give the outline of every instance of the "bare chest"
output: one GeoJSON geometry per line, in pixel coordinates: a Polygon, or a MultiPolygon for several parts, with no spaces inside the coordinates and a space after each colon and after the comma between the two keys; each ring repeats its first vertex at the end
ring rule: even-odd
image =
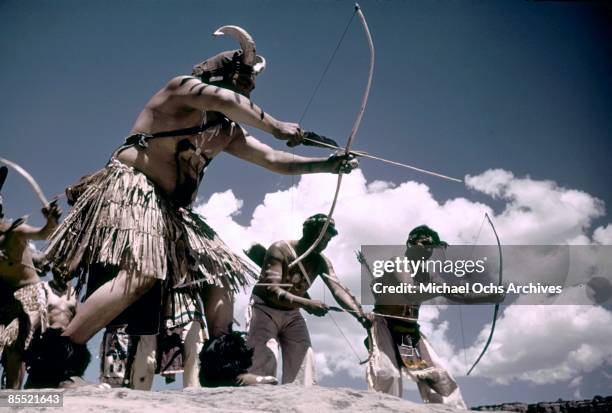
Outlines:
{"type": "Polygon", "coordinates": [[[51,289],[47,287],[47,304],[49,311],[54,312],[73,312],[76,306],[76,299],[73,295],[63,294],[58,294],[51,289]]]}
{"type": "Polygon", "coordinates": [[[303,265],[303,271],[298,264],[290,269],[286,269],[283,275],[283,283],[292,284],[291,291],[298,293],[303,293],[307,291],[311,286],[314,282],[318,276],[317,269],[311,266],[303,265]]]}
{"type": "Polygon", "coordinates": [[[76,300],[72,298],[69,298],[65,296],[58,296],[54,294],[49,294],[47,298],[48,298],[47,305],[50,311],[60,313],[73,312],[76,305],[76,300]]]}

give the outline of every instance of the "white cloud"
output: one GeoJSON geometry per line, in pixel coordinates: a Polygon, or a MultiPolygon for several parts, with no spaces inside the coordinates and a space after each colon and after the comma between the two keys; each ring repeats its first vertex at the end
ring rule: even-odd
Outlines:
{"type": "Polygon", "coordinates": [[[582,376],[578,376],[571,380],[568,386],[570,388],[574,388],[575,390],[573,396],[574,398],[578,399],[582,399],[583,397],[581,391],[580,385],[581,385],[583,381],[583,377],[582,376]]]}
{"type": "Polygon", "coordinates": [[[588,243],[589,237],[584,231],[590,227],[593,220],[604,215],[604,207],[602,201],[582,191],[560,187],[554,181],[534,180],[530,178],[514,178],[508,171],[498,170],[490,170],[478,176],[466,178],[466,185],[476,190],[504,200],[506,209],[495,219],[503,236],[504,244],[521,244],[528,245],[545,244],[588,243]]]}
{"type": "MultiPolygon", "coordinates": [[[[360,269],[353,252],[363,244],[403,244],[410,229],[419,224],[432,225],[450,244],[473,244],[486,211],[493,219],[503,244],[563,244],[581,242],[611,243],[612,226],[598,228],[593,235],[588,232],[593,220],[603,215],[603,203],[585,192],[561,187],[553,182],[514,177],[512,173],[502,170],[490,170],[476,176],[466,178],[467,187],[503,202],[502,211],[496,215],[491,206],[464,198],[456,198],[441,202],[434,197],[426,185],[410,181],[397,184],[379,181],[369,183],[359,170],[345,177],[334,217],[340,234],[332,240],[325,253],[332,261],[339,278],[358,295],[360,269]]],[[[601,307],[564,305],[556,307],[510,306],[500,316],[493,341],[487,353],[473,374],[494,378],[499,382],[521,380],[537,383],[568,381],[605,363],[612,363],[612,355],[605,344],[612,342],[612,315],[601,307]]],[[[327,212],[335,186],[336,176],[319,174],[303,176],[296,187],[266,194],[262,203],[256,207],[248,225],[240,225],[233,219],[240,211],[242,203],[232,191],[215,194],[196,209],[204,215],[226,243],[236,250],[242,250],[256,241],[266,246],[278,239],[299,239],[303,220],[314,213],[327,212]]],[[[348,314],[334,314],[334,318],[359,356],[355,356],[329,317],[307,317],[318,365],[319,375],[326,375],[345,369],[352,377],[363,377],[363,367],[356,362],[358,358],[365,359],[367,353],[362,343],[365,333],[359,324],[348,314]]],[[[447,361],[454,374],[464,373],[467,367],[456,354],[460,353],[448,337],[449,327],[443,308],[424,306],[421,316],[421,325],[439,355],[447,361]]],[[[483,346],[490,329],[488,324],[483,326],[476,342],[468,346],[468,360],[474,360],[483,346]]],[[[248,302],[249,291],[237,297],[236,317],[244,325],[243,313],[248,302]]],[[[495,243],[492,232],[483,230],[478,240],[480,244],[495,243]]],[[[323,299],[321,283],[316,282],[311,295],[316,298],[323,299]]],[[[332,301],[331,295],[326,293],[326,303],[332,301]]]]}
{"type": "Polygon", "coordinates": [[[582,384],[583,380],[583,378],[582,376],[578,376],[571,380],[568,386],[572,388],[578,387],[582,384]]]}
{"type": "Polygon", "coordinates": [[[612,245],[612,225],[606,225],[608,226],[598,228],[594,231],[593,240],[597,243],[603,245],[612,245]]]}
{"type": "MultiPolygon", "coordinates": [[[[514,380],[528,381],[536,384],[553,383],[571,380],[583,373],[587,373],[606,364],[612,364],[612,349],[609,345],[612,340],[612,314],[601,307],[576,305],[554,305],[538,306],[514,305],[507,308],[497,322],[494,339],[487,352],[487,356],[482,359],[477,368],[478,374],[492,379],[499,383],[508,383],[514,380]]],[[[467,350],[469,360],[473,360],[481,350],[490,329],[490,324],[482,330],[476,343],[467,350]]]]}
{"type": "Polygon", "coordinates": [[[500,169],[496,169],[494,170],[488,170],[480,175],[474,176],[467,175],[465,181],[466,185],[475,189],[494,198],[498,198],[504,195],[506,187],[511,183],[514,178],[513,174],[511,172],[500,169]]]}

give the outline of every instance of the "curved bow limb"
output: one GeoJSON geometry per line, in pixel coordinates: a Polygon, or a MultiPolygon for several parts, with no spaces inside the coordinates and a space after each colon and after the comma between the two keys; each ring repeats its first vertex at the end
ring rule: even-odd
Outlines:
{"type": "MultiPolygon", "coordinates": [[[[374,44],[365,17],[362,12],[360,7],[356,2],[355,7],[355,12],[359,17],[363,28],[367,38],[370,55],[367,84],[362,97],[360,108],[347,141],[344,151],[344,155],[349,155],[351,151],[351,147],[360,126],[370,92],[373,76],[375,56],[374,44]]],[[[332,203],[325,222],[318,236],[311,246],[293,261],[289,264],[289,268],[292,268],[308,256],[317,246],[323,238],[329,226],[338,198],[343,176],[339,171],[334,195],[332,203]]]]}
{"type": "MultiPolygon", "coordinates": [[[[483,349],[476,360],[473,364],[468,371],[466,375],[469,376],[486,352],[492,340],[494,333],[498,313],[500,304],[496,303],[494,308],[493,319],[490,332],[483,349]]],[[[503,276],[503,258],[501,245],[499,237],[494,225],[488,213],[485,213],[485,216],[491,227],[495,236],[498,247],[499,261],[499,273],[498,286],[502,286],[503,276]]]]}
{"type": "Polygon", "coordinates": [[[23,177],[29,184],[38,198],[44,206],[49,205],[49,202],[45,196],[40,186],[32,176],[29,172],[28,172],[22,167],[16,163],[7,159],[0,157],[0,161],[10,167],[23,177]]]}

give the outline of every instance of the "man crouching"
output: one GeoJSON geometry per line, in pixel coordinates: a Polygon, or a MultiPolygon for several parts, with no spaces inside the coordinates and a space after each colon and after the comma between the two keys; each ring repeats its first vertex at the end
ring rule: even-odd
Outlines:
{"type": "MultiPolygon", "coordinates": [[[[48,222],[43,227],[38,228],[25,224],[25,218],[20,218],[11,222],[4,219],[2,201],[0,197],[0,356],[6,377],[6,387],[12,389],[21,389],[25,372],[24,356],[38,330],[44,331],[46,327],[46,296],[33,259],[33,249],[28,243],[33,240],[44,240],[56,229],[61,211],[54,202],[41,209],[48,222]]],[[[0,170],[0,190],[7,176],[7,168],[3,166],[0,170]]]]}

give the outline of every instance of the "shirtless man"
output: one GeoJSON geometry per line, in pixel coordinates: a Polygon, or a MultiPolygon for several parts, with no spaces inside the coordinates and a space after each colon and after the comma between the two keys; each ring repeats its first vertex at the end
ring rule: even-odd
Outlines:
{"type": "Polygon", "coordinates": [[[332,219],[325,235],[312,253],[296,266],[289,270],[288,265],[307,249],[317,238],[327,218],[325,214],[316,214],[305,221],[303,225],[303,237],[297,241],[279,241],[271,245],[266,252],[259,282],[253,287],[252,306],[252,313],[248,335],[247,344],[254,349],[253,363],[248,372],[263,376],[275,376],[277,364],[275,353],[268,346],[273,339],[279,342],[282,353],[283,369],[282,383],[294,382],[307,386],[315,384],[314,358],[307,326],[300,312],[300,308],[315,316],[324,316],[330,308],[324,303],[309,297],[307,291],[316,279],[320,275],[337,302],[357,319],[364,327],[369,328],[370,323],[359,303],[339,281],[328,258],[322,254],[332,237],[338,234],[332,219]],[[290,288],[279,284],[291,284],[290,288]]]}
{"type": "Polygon", "coordinates": [[[64,330],[75,316],[77,308],[77,297],[74,289],[58,271],[52,270],[53,278],[43,284],[47,296],[48,328],[64,330]]]}
{"type": "MultiPolygon", "coordinates": [[[[415,303],[403,305],[388,304],[388,298],[380,294],[374,294],[375,302],[372,332],[372,356],[369,361],[366,376],[369,389],[402,397],[402,371],[406,372],[417,384],[421,397],[425,403],[442,403],[458,408],[467,409],[459,388],[454,378],[443,366],[441,361],[425,335],[421,332],[418,322],[419,309],[422,302],[440,296],[438,293],[409,294],[408,301],[415,303]]],[[[430,259],[434,248],[446,248],[448,244],[440,239],[438,233],[427,226],[422,225],[413,229],[409,234],[405,256],[409,259],[416,261],[430,259]]],[[[385,273],[379,280],[386,284],[443,282],[423,270],[414,275],[405,273],[385,273]]],[[[495,303],[502,300],[504,296],[497,294],[451,294],[444,297],[460,303],[495,303]]],[[[361,263],[365,264],[365,258],[361,255],[359,259],[361,263]]]]}
{"type": "MultiPolygon", "coordinates": [[[[51,387],[54,383],[54,379],[49,376],[46,371],[47,365],[39,362],[49,349],[41,347],[41,343],[46,337],[50,335],[58,336],[63,332],[75,315],[77,310],[77,295],[72,285],[57,270],[52,269],[52,279],[42,283],[46,299],[47,323],[47,328],[41,338],[37,338],[33,342],[27,358],[28,370],[28,378],[25,385],[25,389],[51,387]]],[[[90,352],[84,351],[80,356],[80,365],[75,367],[75,375],[82,375],[89,364],[90,358],[90,352]]]]}
{"type": "MultiPolygon", "coordinates": [[[[298,145],[304,139],[299,124],[278,121],[249,100],[258,74],[265,68],[265,59],[255,54],[255,43],[247,32],[237,26],[224,26],[214,33],[231,35],[239,41],[242,49],[223,52],[195,66],[191,76],[179,76],[172,79],[150,99],[138,117],[125,144],[117,150],[105,168],[83,179],[67,195],[75,207],[51,240],[48,252],[49,260],[66,274],[79,274],[82,287],[87,276],[88,297],[66,330],[63,339],[68,347],[82,346],[95,334],[159,283],[164,284],[160,291],[180,285],[191,285],[201,295],[209,333],[212,338],[226,334],[233,319],[233,293],[247,283],[246,277],[251,273],[242,260],[227,247],[201,217],[190,210],[206,166],[222,151],[278,173],[295,174],[323,172],[336,173],[356,167],[355,161],[339,156],[327,158],[307,158],[275,150],[252,137],[239,123],[258,128],[291,145],[298,145]]],[[[151,328],[138,334],[154,334],[158,332],[159,311],[152,309],[134,323],[150,324],[151,328]]],[[[57,371],[58,378],[65,379],[65,371],[57,371]]]]}
{"type": "MultiPolygon", "coordinates": [[[[20,389],[23,382],[25,366],[22,360],[37,330],[46,328],[46,300],[42,285],[33,261],[34,249],[28,244],[31,240],[45,240],[58,225],[58,221],[61,211],[54,202],[41,210],[47,221],[46,225],[40,228],[27,225],[24,219],[20,218],[12,222],[5,220],[2,208],[2,200],[0,196],[0,355],[6,376],[6,387],[12,389],[20,389]]],[[[0,191],[6,178],[7,168],[3,166],[0,170],[0,191]]]]}

